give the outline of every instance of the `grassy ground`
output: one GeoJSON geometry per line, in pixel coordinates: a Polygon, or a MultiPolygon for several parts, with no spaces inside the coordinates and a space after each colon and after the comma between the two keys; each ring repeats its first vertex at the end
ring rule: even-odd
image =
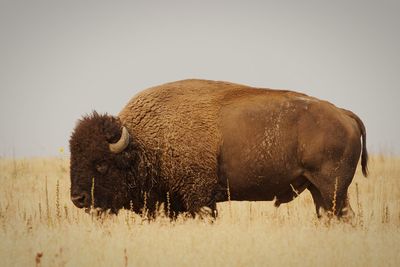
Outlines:
{"type": "Polygon", "coordinates": [[[271,202],[241,202],[223,203],[219,205],[219,218],[213,224],[205,220],[180,218],[174,222],[162,217],[151,223],[128,211],[123,211],[119,215],[96,219],[74,207],[69,198],[69,181],[68,160],[64,158],[15,160],[0,159],[0,266],[7,266],[280,266],[400,266],[400,158],[373,157],[370,163],[370,178],[363,178],[359,171],[350,187],[350,201],[356,214],[356,219],[351,225],[334,221],[329,222],[316,219],[313,203],[309,192],[305,192],[297,199],[276,209],[271,202]]]}

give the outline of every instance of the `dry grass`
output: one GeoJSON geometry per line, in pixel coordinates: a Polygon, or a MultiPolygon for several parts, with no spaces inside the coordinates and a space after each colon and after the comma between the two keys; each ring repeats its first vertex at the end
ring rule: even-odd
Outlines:
{"type": "Polygon", "coordinates": [[[118,215],[97,219],[74,207],[69,198],[69,184],[68,159],[56,159],[0,160],[0,266],[214,266],[400,266],[400,158],[373,157],[370,163],[371,176],[365,180],[358,172],[350,188],[351,204],[357,216],[353,225],[333,221],[329,223],[316,219],[312,200],[308,192],[302,193],[298,199],[277,209],[273,207],[272,202],[236,202],[219,204],[219,219],[213,223],[203,220],[180,218],[172,223],[163,216],[150,223],[128,210],[118,215]]]}

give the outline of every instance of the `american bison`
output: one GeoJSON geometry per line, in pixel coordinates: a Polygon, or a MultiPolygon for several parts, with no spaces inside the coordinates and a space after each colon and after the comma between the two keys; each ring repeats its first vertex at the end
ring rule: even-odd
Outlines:
{"type": "Polygon", "coordinates": [[[316,207],[316,214],[320,217],[320,208],[339,217],[353,215],[348,201],[347,190],[352,180],[361,154],[362,173],[366,176],[368,159],[365,128],[360,118],[350,111],[339,108],[328,102],[296,92],[290,91],[255,88],[227,82],[200,80],[183,80],[154,87],[143,91],[130,100],[117,117],[94,112],[79,121],[70,139],[71,160],[70,164],[71,186],[71,199],[78,208],[93,207],[117,213],[122,207],[139,212],[145,207],[152,214],[162,202],[172,216],[184,212],[194,215],[208,208],[216,215],[216,202],[231,200],[264,201],[275,200],[276,206],[290,201],[307,188],[311,193],[316,207]]]}

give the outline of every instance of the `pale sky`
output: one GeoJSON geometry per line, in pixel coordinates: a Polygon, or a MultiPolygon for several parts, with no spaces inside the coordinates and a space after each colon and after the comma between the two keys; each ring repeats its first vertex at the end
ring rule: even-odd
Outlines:
{"type": "Polygon", "coordinates": [[[383,152],[400,155],[400,36],[400,1],[178,1],[36,1],[0,0],[0,157],[56,156],[61,146],[68,152],[68,140],[77,120],[83,115],[95,110],[116,115],[134,94],[145,88],[167,82],[189,78],[222,80],[262,87],[291,89],[312,95],[353,111],[359,115],[366,125],[368,147],[371,153],[383,152]]]}

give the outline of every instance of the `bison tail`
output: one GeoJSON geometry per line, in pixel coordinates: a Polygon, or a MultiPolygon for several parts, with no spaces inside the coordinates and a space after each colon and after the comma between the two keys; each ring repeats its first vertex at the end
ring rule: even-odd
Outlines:
{"type": "Polygon", "coordinates": [[[364,125],[362,121],[357,115],[352,112],[348,110],[343,109],[346,113],[346,114],[352,118],[356,121],[361,132],[362,144],[361,164],[362,168],[362,172],[365,177],[369,176],[368,175],[368,155],[366,143],[366,130],[364,125]]]}
{"type": "Polygon", "coordinates": [[[362,133],[362,140],[363,146],[362,150],[361,163],[363,175],[366,177],[368,176],[368,155],[366,143],[366,132],[365,127],[362,121],[358,118],[357,122],[358,122],[360,128],[362,133]]]}

